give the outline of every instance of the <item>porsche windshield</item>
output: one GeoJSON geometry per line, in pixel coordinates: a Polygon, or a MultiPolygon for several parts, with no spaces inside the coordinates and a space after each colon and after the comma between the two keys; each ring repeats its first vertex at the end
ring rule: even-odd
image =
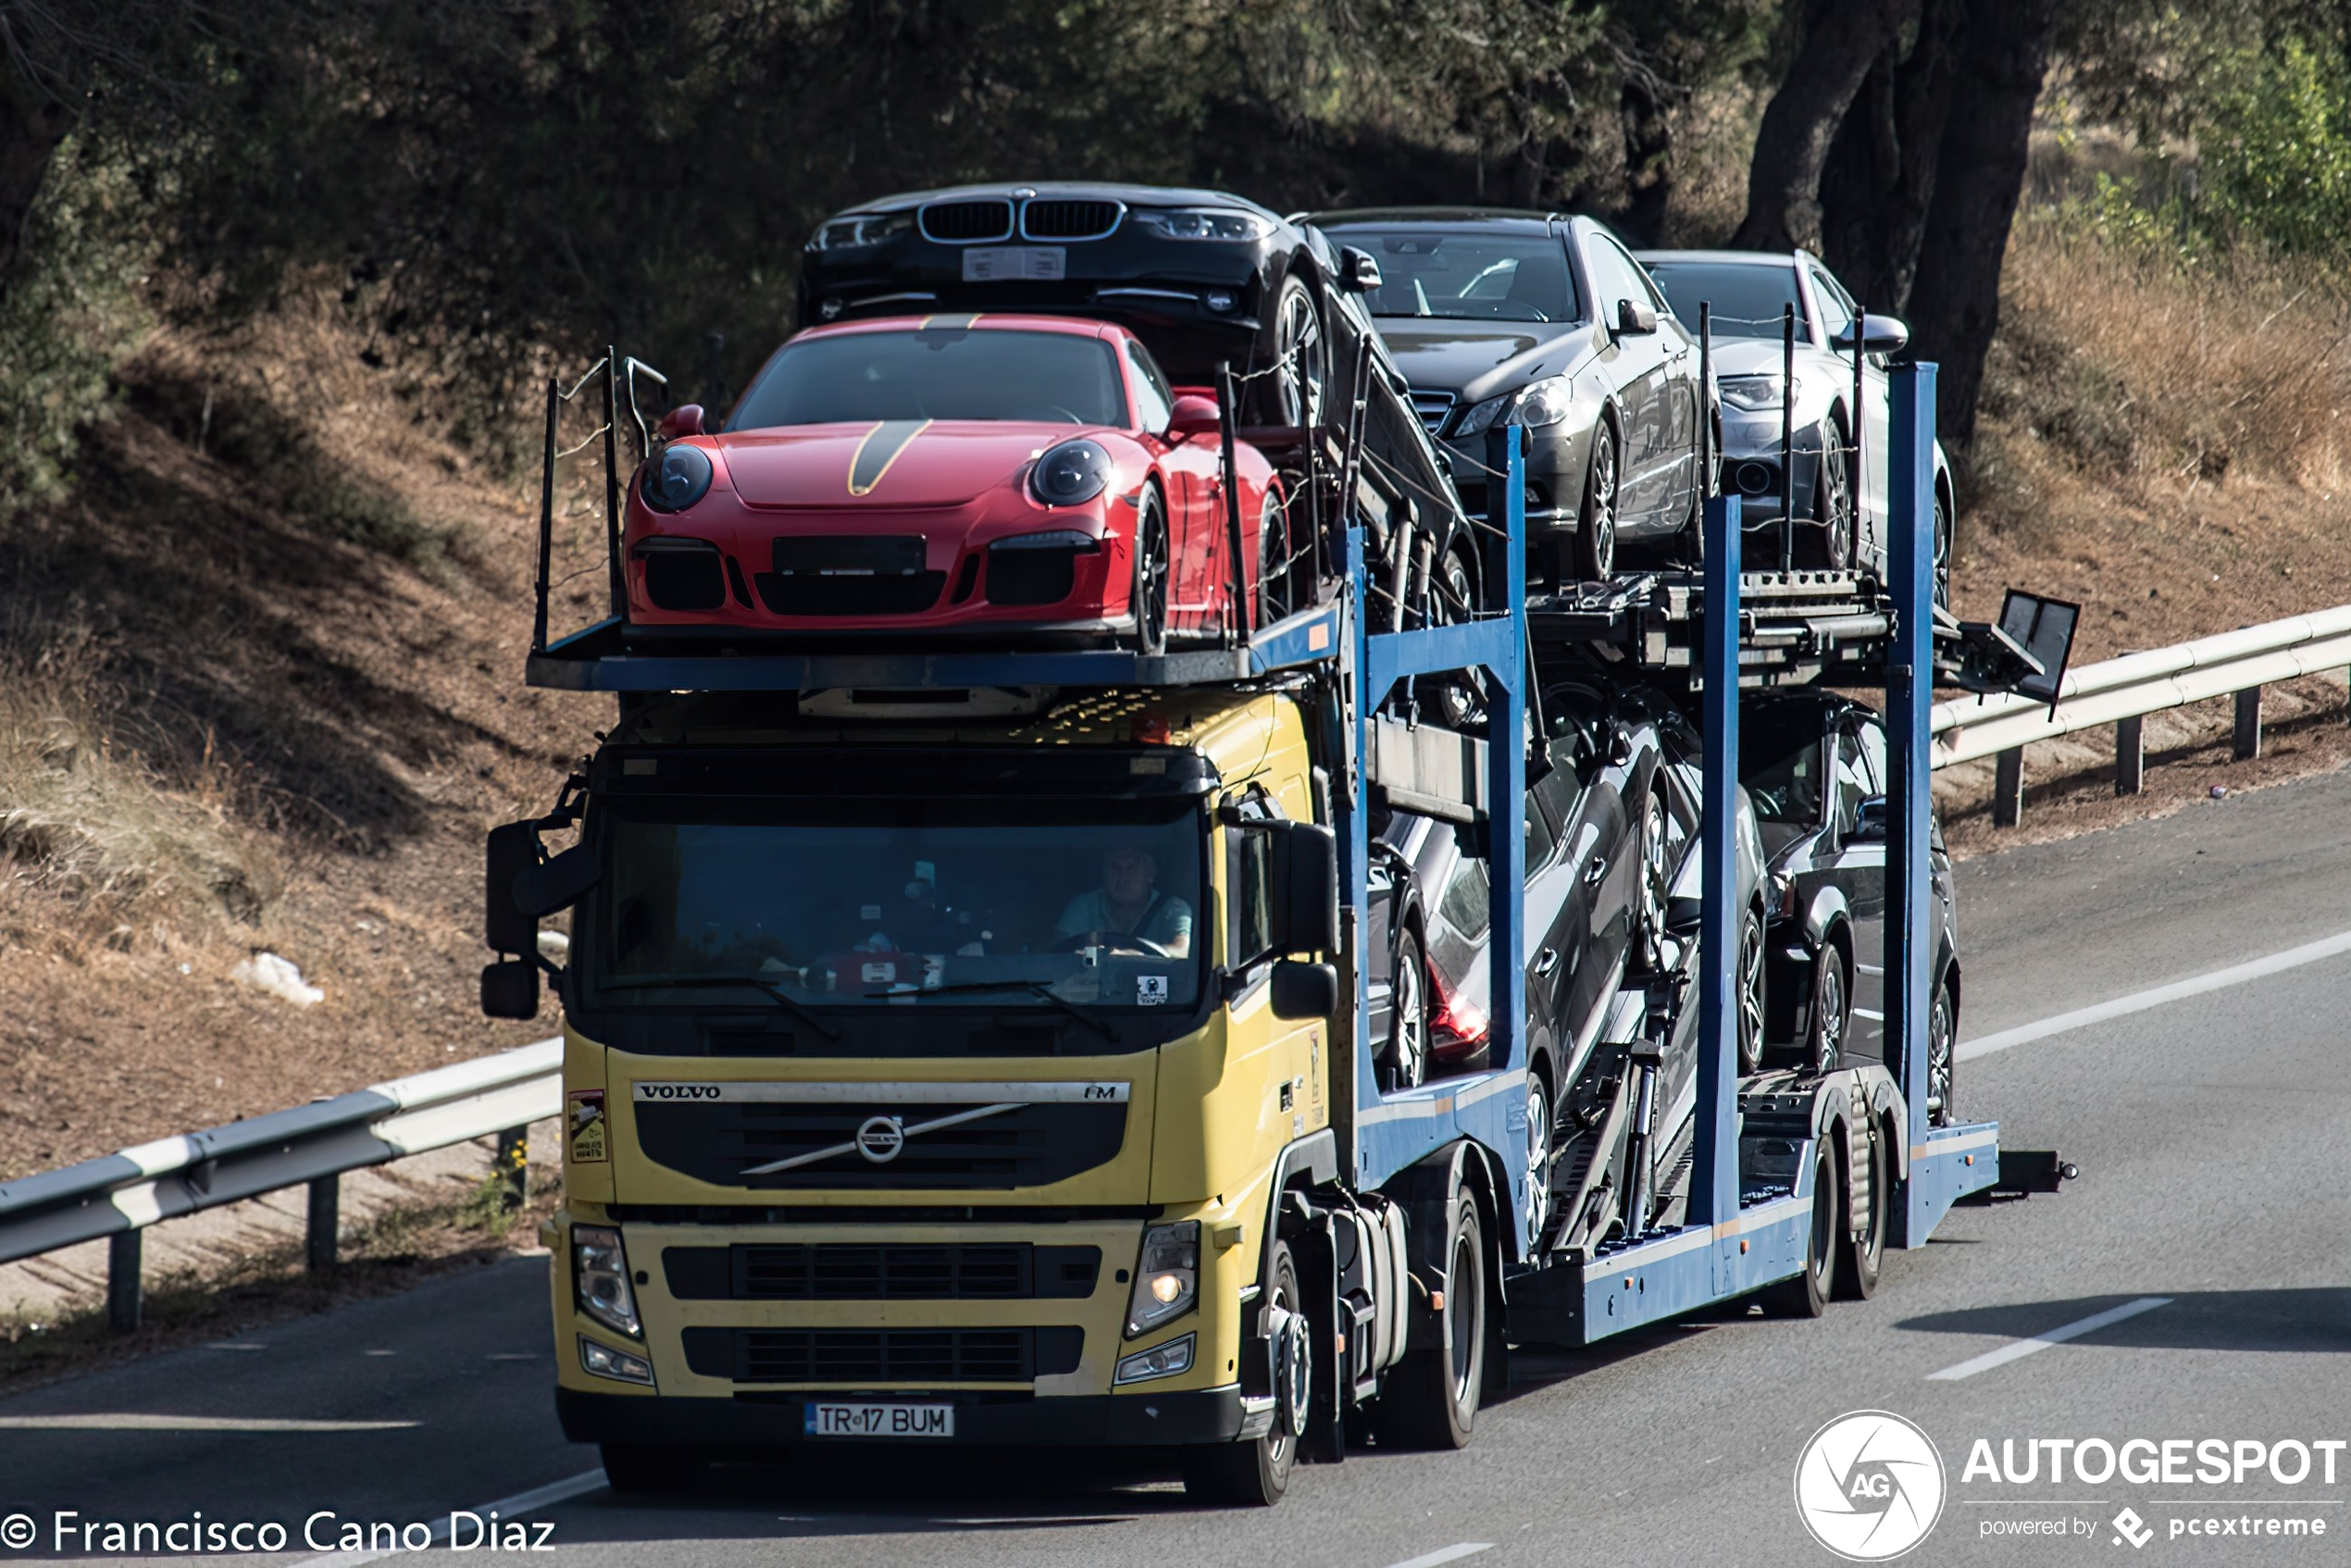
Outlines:
{"type": "Polygon", "coordinates": [[[1340,243],[1365,250],[1378,261],[1384,278],[1380,287],[1365,293],[1366,304],[1375,316],[1535,322],[1571,322],[1578,319],[1577,296],[1559,239],[1543,233],[1498,233],[1469,230],[1393,230],[1349,228],[1335,233],[1340,243]]]}
{"type": "Polygon", "coordinates": [[[892,331],[861,331],[810,338],[789,344],[771,360],[728,419],[728,430],[741,430],[826,423],[895,420],[982,420],[1124,427],[1126,408],[1113,348],[1100,338],[1060,332],[998,330],[936,329],[892,331]]]}
{"type": "Polygon", "coordinates": [[[865,1007],[916,1003],[1011,1008],[1188,1008],[1198,1000],[1208,940],[1196,917],[1202,905],[1203,826],[1196,802],[831,800],[727,806],[653,799],[608,803],[600,828],[603,877],[575,925],[601,1006],[756,1005],[761,990],[798,1008],[865,1007]]]}

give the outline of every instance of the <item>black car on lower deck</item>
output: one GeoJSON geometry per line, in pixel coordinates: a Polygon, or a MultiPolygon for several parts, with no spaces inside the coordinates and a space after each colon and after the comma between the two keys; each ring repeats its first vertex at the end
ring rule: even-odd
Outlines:
{"type": "MultiPolygon", "coordinates": [[[[1828,691],[1767,692],[1741,705],[1739,773],[1756,809],[1769,863],[1769,1014],[1767,1057],[1815,1070],[1885,1059],[1887,737],[1880,715],[1856,701],[1828,691]]],[[[1951,863],[1937,822],[1931,828],[1929,857],[1934,928],[1928,1026],[1930,1116],[1938,1126],[1954,1119],[1953,1047],[1961,992],[1951,863]]]]}

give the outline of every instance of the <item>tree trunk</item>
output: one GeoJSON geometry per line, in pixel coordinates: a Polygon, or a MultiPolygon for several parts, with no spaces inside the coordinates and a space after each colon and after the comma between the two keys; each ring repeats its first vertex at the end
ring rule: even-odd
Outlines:
{"type": "Polygon", "coordinates": [[[1617,226],[1620,233],[1636,247],[1660,245],[1672,193],[1673,141],[1669,105],[1658,82],[1645,72],[1627,71],[1620,93],[1620,111],[1625,164],[1626,201],[1617,226]]]}
{"type": "Polygon", "coordinates": [[[1831,143],[1867,73],[1918,7],[1919,0],[1812,0],[1806,9],[1801,39],[1786,74],[1763,116],[1752,157],[1747,214],[1731,243],[1737,248],[1787,250],[1816,243],[1820,226],[1820,180],[1831,143]]]}
{"type": "Polygon", "coordinates": [[[1822,257],[1867,309],[1898,316],[1907,308],[1927,213],[1932,201],[1941,143],[1947,125],[1955,56],[1967,12],[1967,0],[1923,0],[1915,41],[1905,57],[1891,44],[1872,67],[1843,121],[1823,168],[1821,189],[1822,257]]]}
{"type": "Polygon", "coordinates": [[[1938,361],[1938,429],[1955,446],[1972,442],[1985,358],[1998,321],[1998,287],[2008,240],[2025,176],[2032,116],[2046,76],[2050,31],[2059,0],[1970,0],[1967,21],[1954,63],[1950,103],[1909,305],[1912,349],[1919,358],[1938,361]]]}
{"type": "Polygon", "coordinates": [[[21,243],[25,225],[58,144],[72,128],[73,117],[67,105],[31,82],[7,64],[0,61],[0,292],[6,292],[21,243]]]}

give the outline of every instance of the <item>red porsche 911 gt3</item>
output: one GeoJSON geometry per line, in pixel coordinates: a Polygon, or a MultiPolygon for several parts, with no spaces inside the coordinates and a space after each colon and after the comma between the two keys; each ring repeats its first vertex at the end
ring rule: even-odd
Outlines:
{"type": "MultiPolygon", "coordinates": [[[[623,541],[632,631],[696,636],[694,629],[865,635],[910,631],[1120,643],[1151,653],[1235,624],[1222,448],[1213,397],[1171,388],[1141,342],[1119,325],[1059,317],[939,314],[815,328],[790,339],[767,362],[717,432],[704,432],[699,407],[681,408],[663,421],[668,441],[630,483],[623,541]]],[[[1293,547],[1271,464],[1245,442],[1236,446],[1249,628],[1287,614],[1293,547]]]]}

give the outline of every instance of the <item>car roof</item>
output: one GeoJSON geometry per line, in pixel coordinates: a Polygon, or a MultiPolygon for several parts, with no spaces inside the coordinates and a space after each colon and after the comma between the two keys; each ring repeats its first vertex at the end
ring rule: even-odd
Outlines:
{"type": "Polygon", "coordinates": [[[1230,193],[1203,188],[1162,187],[1103,181],[1008,180],[899,193],[842,208],[832,217],[902,210],[940,200],[984,198],[1094,198],[1114,200],[1135,206],[1225,205],[1240,207],[1270,217],[1276,216],[1260,204],[1230,193]]]}
{"type": "Polygon", "coordinates": [[[1635,251],[1636,257],[1645,265],[1670,262],[1688,262],[1713,265],[1737,265],[1781,268],[1794,267],[1799,259],[1810,259],[1806,253],[1722,249],[1643,249],[1635,251]]]}
{"type": "Polygon", "coordinates": [[[1010,330],[1051,332],[1064,335],[1123,339],[1132,335],[1117,323],[1086,317],[1011,312],[932,312],[920,315],[900,315],[827,323],[802,330],[791,341],[885,331],[903,331],[926,330],[1010,330]]]}
{"type": "Polygon", "coordinates": [[[1362,225],[1409,223],[1467,227],[1473,225],[1505,231],[1548,230],[1552,224],[1562,220],[1561,215],[1532,209],[1473,206],[1398,206],[1336,210],[1303,214],[1300,220],[1326,230],[1362,225]]]}

